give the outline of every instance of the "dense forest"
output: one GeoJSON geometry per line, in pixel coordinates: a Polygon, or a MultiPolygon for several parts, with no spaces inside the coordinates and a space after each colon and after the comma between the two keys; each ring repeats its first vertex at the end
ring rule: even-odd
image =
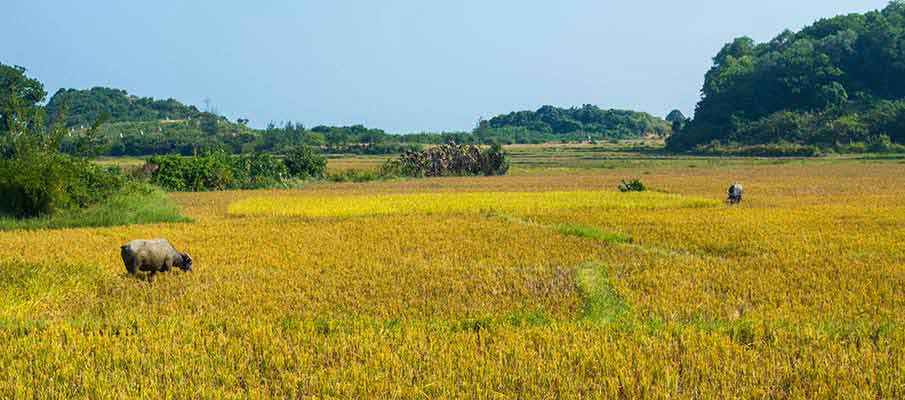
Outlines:
{"type": "Polygon", "coordinates": [[[693,120],[677,124],[678,132],[668,139],[668,148],[675,150],[703,150],[724,147],[771,144],[780,144],[846,151],[885,150],[905,143],[905,2],[894,1],[881,11],[847,15],[821,20],[799,32],[785,31],[766,43],[756,43],[748,37],[739,38],[724,46],[713,59],[713,66],[707,73],[693,120]]]}
{"type": "Polygon", "coordinates": [[[662,137],[668,135],[672,129],[670,123],[646,113],[623,110],[605,110],[593,105],[587,105],[565,109],[546,105],[535,111],[521,111],[497,116],[481,122],[475,132],[478,136],[492,138],[503,138],[511,142],[573,141],[585,140],[589,137],[595,140],[604,139],[621,139],[638,138],[651,135],[662,137]]]}

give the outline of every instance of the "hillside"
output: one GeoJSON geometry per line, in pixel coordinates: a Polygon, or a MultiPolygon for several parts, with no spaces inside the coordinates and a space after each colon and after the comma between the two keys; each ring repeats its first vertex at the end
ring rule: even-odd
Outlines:
{"type": "MultiPolygon", "coordinates": [[[[65,111],[65,125],[75,131],[85,129],[105,114],[110,118],[99,129],[104,142],[104,153],[108,155],[129,155],[133,156],[172,153],[191,154],[201,151],[219,148],[238,153],[249,150],[250,143],[256,141],[257,131],[241,124],[228,121],[225,117],[200,111],[194,106],[186,105],[172,98],[164,100],[131,95],[125,90],[101,87],[85,90],[61,89],[51,98],[45,108],[47,115],[54,116],[61,110],[65,111]]],[[[63,147],[68,143],[64,140],[63,147]]]]}
{"type": "Polygon", "coordinates": [[[766,43],[755,43],[751,38],[741,37],[728,44],[714,57],[713,66],[707,74],[694,119],[668,141],[670,149],[687,150],[721,146],[738,146],[783,143],[794,145],[806,145],[843,151],[883,150],[905,143],[905,66],[905,2],[895,1],[881,11],[847,15],[822,20],[797,32],[785,31],[766,43]]]}
{"type": "Polygon", "coordinates": [[[66,104],[66,126],[90,125],[105,113],[109,114],[111,122],[123,122],[169,120],[181,120],[201,117],[202,113],[196,107],[185,105],[175,99],[159,100],[148,97],[138,97],[130,94],[124,90],[101,87],[95,87],[89,90],[61,89],[52,96],[46,107],[49,115],[55,115],[62,105],[66,104]]]}
{"type": "Polygon", "coordinates": [[[547,105],[535,111],[520,111],[497,116],[481,122],[475,133],[480,136],[511,137],[517,142],[523,143],[527,141],[538,140],[550,141],[557,140],[583,140],[590,136],[594,139],[627,139],[653,135],[660,136],[668,136],[672,124],[646,113],[623,110],[605,110],[593,105],[569,108],[560,108],[547,105]]]}

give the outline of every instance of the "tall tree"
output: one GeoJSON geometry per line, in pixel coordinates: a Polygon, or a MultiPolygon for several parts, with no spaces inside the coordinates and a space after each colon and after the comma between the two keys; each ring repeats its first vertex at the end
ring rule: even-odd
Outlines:
{"type": "Polygon", "coordinates": [[[0,63],[0,134],[27,129],[29,124],[42,124],[45,119],[45,114],[39,103],[43,101],[47,94],[42,83],[25,75],[26,69],[19,66],[10,66],[0,63]]]}

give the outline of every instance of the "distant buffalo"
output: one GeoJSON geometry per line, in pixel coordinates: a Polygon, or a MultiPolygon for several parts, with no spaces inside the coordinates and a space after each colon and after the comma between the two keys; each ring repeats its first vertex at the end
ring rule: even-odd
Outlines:
{"type": "Polygon", "coordinates": [[[134,240],[127,243],[121,247],[121,257],[129,274],[133,275],[140,271],[150,272],[152,275],[158,272],[164,272],[168,271],[173,267],[177,267],[186,272],[192,271],[192,259],[188,253],[177,251],[166,239],[153,239],[151,240],[134,240]]]}
{"type": "Polygon", "coordinates": [[[729,188],[727,192],[728,193],[728,197],[727,201],[731,204],[736,204],[740,203],[742,199],[743,189],[742,185],[737,183],[733,183],[729,188]]]}

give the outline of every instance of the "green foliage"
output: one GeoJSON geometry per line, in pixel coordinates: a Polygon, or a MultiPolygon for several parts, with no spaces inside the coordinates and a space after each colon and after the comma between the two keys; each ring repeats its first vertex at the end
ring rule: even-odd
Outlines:
{"type": "Polygon", "coordinates": [[[592,105],[584,105],[583,107],[564,109],[546,105],[535,111],[521,111],[498,116],[480,123],[474,134],[484,138],[512,138],[502,140],[506,142],[529,143],[533,141],[551,141],[560,139],[585,140],[589,136],[595,139],[615,139],[638,138],[647,135],[667,136],[671,129],[671,124],[663,120],[645,113],[623,110],[604,110],[592,105]]]}
{"type": "Polygon", "coordinates": [[[219,118],[211,113],[206,113],[201,115],[199,123],[199,127],[203,133],[209,136],[216,136],[219,132],[219,118]]]}
{"type": "Polygon", "coordinates": [[[562,234],[572,236],[584,237],[607,243],[631,243],[631,237],[617,233],[604,232],[593,226],[573,223],[571,224],[561,224],[555,226],[556,230],[562,234]]]}
{"type": "Polygon", "coordinates": [[[287,168],[283,161],[270,154],[264,153],[252,153],[236,157],[233,161],[233,174],[236,182],[241,189],[255,189],[279,186],[289,175],[287,168]]]}
{"type": "Polygon", "coordinates": [[[108,196],[98,200],[95,204],[82,208],[70,208],[54,214],[41,217],[23,219],[17,218],[0,218],[0,230],[25,229],[51,229],[81,227],[91,227],[112,226],[132,224],[167,223],[192,222],[189,218],[183,216],[174,201],[168,197],[166,193],[158,188],[148,184],[128,183],[117,191],[108,196]]]}
{"type": "Polygon", "coordinates": [[[91,124],[105,114],[109,114],[112,122],[131,121],[153,121],[165,119],[176,120],[182,120],[200,117],[202,113],[193,106],[187,106],[173,99],[161,100],[156,100],[152,98],[141,98],[130,95],[123,90],[101,87],[96,87],[89,90],[61,89],[54,94],[48,103],[47,110],[52,115],[62,107],[66,107],[65,126],[70,127],[91,124]]]}
{"type": "Polygon", "coordinates": [[[628,181],[622,180],[617,189],[621,192],[642,192],[647,191],[646,187],[639,179],[635,179],[628,181]]]}
{"type": "Polygon", "coordinates": [[[185,157],[176,155],[160,156],[151,157],[148,161],[149,168],[153,170],[151,182],[167,190],[174,191],[199,191],[224,190],[236,187],[236,181],[233,169],[233,163],[228,154],[221,152],[214,152],[193,157],[185,157]]]}
{"type": "Polygon", "coordinates": [[[300,148],[297,153],[292,153],[282,160],[271,154],[259,152],[234,156],[221,151],[206,153],[202,155],[189,157],[177,155],[158,156],[150,157],[142,170],[150,173],[150,182],[171,191],[214,191],[234,189],[253,189],[284,186],[289,178],[322,178],[326,165],[326,159],[308,149],[300,148]]]}
{"type": "Polygon", "coordinates": [[[758,44],[749,38],[740,38],[726,45],[714,59],[714,65],[706,75],[701,99],[697,106],[694,120],[679,129],[667,142],[668,148],[675,150],[691,150],[711,143],[747,145],[784,142],[828,148],[842,148],[855,143],[876,143],[886,136],[893,143],[905,143],[905,119],[902,112],[905,99],[905,46],[905,3],[895,1],[881,11],[848,15],[821,20],[797,33],[786,31],[767,43],[758,44]]]}
{"type": "Polygon", "coordinates": [[[481,173],[486,176],[501,175],[505,175],[508,171],[510,167],[510,162],[505,152],[499,143],[495,143],[482,152],[480,159],[481,173]]]}
{"type": "Polygon", "coordinates": [[[469,175],[505,175],[509,167],[509,160],[501,145],[495,144],[487,148],[483,149],[475,145],[460,145],[453,143],[436,146],[420,152],[410,151],[403,154],[397,159],[388,161],[384,166],[382,173],[386,175],[416,177],[456,176],[469,175]]]}
{"type": "Polygon", "coordinates": [[[210,136],[202,131],[200,121],[195,120],[177,121],[155,121],[121,122],[105,124],[99,128],[100,135],[104,138],[107,148],[105,154],[113,156],[138,156],[172,154],[190,155],[223,150],[233,153],[250,152],[257,137],[254,131],[250,128],[239,125],[226,123],[220,118],[216,136],[210,136]]]}
{"type": "Polygon", "coordinates": [[[349,169],[341,171],[327,174],[326,179],[332,182],[337,182],[341,183],[350,182],[368,182],[392,178],[392,175],[388,175],[386,171],[363,170],[357,169],[349,169]]]}
{"type": "Polygon", "coordinates": [[[680,122],[684,122],[686,119],[685,115],[679,110],[678,109],[674,109],[669,113],[665,119],[667,122],[672,123],[679,121],[680,122]]]}
{"type": "Polygon", "coordinates": [[[293,177],[304,178],[319,178],[323,177],[326,169],[327,162],[326,158],[319,154],[315,153],[311,147],[307,146],[296,146],[287,153],[284,161],[289,175],[293,177]]]}
{"type": "MultiPolygon", "coordinates": [[[[46,117],[44,111],[38,104],[45,98],[46,94],[42,83],[25,75],[25,69],[18,66],[8,66],[0,63],[0,137],[19,136],[28,131],[34,131],[42,125],[46,117]]],[[[5,153],[11,151],[6,148],[5,153]]]]}
{"type": "Polygon", "coordinates": [[[11,159],[0,160],[0,214],[15,217],[32,217],[51,214],[66,209],[86,207],[102,200],[120,188],[124,183],[124,177],[82,159],[58,153],[31,152],[11,159]]]}
{"type": "Polygon", "coordinates": [[[122,186],[124,178],[89,162],[86,158],[96,152],[93,141],[99,122],[75,138],[77,158],[58,152],[60,140],[64,132],[61,122],[44,125],[44,113],[38,104],[45,94],[41,83],[25,76],[23,68],[0,66],[0,116],[6,124],[4,129],[0,129],[0,214],[16,218],[33,217],[53,214],[69,209],[87,207],[105,198],[122,186]]]}
{"type": "Polygon", "coordinates": [[[820,156],[825,153],[817,146],[785,142],[780,141],[760,144],[746,145],[741,145],[737,143],[722,144],[718,142],[714,142],[709,144],[696,146],[694,152],[699,154],[719,156],[742,156],[765,157],[811,157],[820,156]]]}

